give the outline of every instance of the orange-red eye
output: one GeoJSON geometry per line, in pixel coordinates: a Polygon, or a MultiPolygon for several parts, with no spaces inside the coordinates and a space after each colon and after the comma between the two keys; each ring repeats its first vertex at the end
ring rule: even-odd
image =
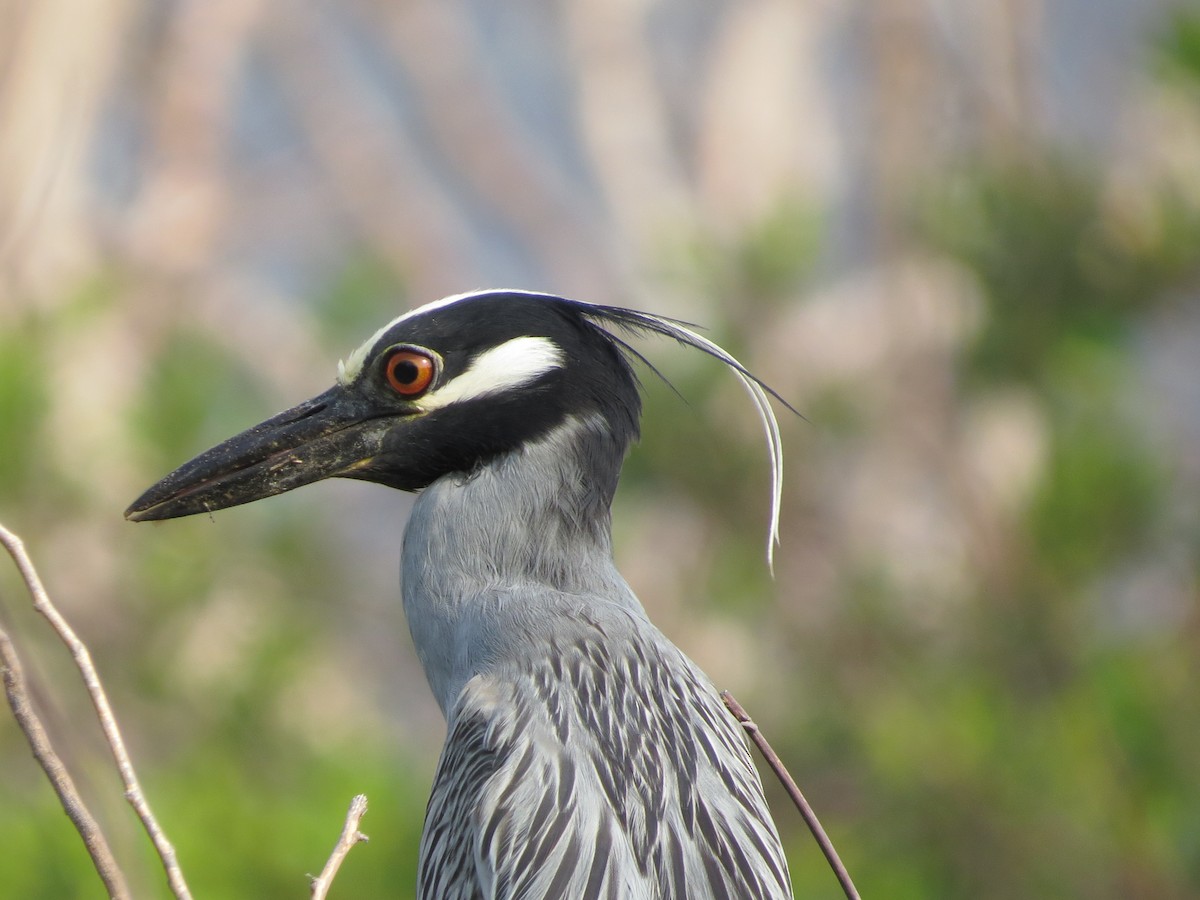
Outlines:
{"type": "Polygon", "coordinates": [[[392,352],[385,363],[385,372],[388,383],[397,393],[407,397],[412,397],[421,394],[430,386],[436,373],[436,367],[433,359],[429,355],[413,350],[399,349],[392,352]]]}

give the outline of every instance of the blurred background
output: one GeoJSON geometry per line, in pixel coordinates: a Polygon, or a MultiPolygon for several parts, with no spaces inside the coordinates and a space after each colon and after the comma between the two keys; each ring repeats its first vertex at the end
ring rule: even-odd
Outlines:
{"type": "MultiPolygon", "coordinates": [[[[349,855],[335,897],[412,897],[417,842],[443,725],[414,658],[397,596],[398,547],[411,497],[376,486],[333,482],[209,517],[135,528],[120,513],[144,487],[203,448],[331,384],[338,358],[403,309],[478,286],[516,286],[667,313],[702,324],[808,417],[784,416],[787,481],[775,580],[765,565],[769,473],[756,418],[732,377],[708,359],[649,342],[639,346],[676,384],[686,403],[648,374],[645,437],[627,467],[615,514],[618,561],[659,626],[752,711],[817,809],[865,896],[880,898],[1184,898],[1200,893],[1200,3],[1165,0],[811,0],[639,0],[383,2],[376,0],[0,0],[0,521],[23,535],[55,598],[94,650],[147,787],[198,897],[301,897],[331,848],[352,793],[368,793],[370,842],[349,855]]],[[[0,566],[0,615],[19,645],[54,733],[116,844],[138,896],[166,896],[163,880],[127,810],[77,679],[7,565],[0,566]]],[[[99,897],[101,885],[9,717],[0,715],[0,896],[19,898],[99,897]]],[[[840,892],[796,814],[770,785],[799,897],[836,898],[840,892]]]]}

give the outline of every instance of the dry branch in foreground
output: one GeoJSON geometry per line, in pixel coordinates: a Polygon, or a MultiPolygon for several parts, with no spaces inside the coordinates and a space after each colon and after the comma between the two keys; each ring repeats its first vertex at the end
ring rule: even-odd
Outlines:
{"type": "MultiPolygon", "coordinates": [[[[125,796],[137,813],[152,841],[163,865],[171,891],[178,900],[191,900],[191,895],[177,861],[174,848],[157,822],[143,793],[106,694],[87,648],[52,602],[20,538],[0,524],[0,541],[14,561],[37,611],[46,618],[71,653],[89,694],[125,787],[125,796]]],[[[80,829],[81,838],[88,844],[89,834],[80,829]]],[[[24,731],[32,744],[34,739],[29,731],[24,731]]],[[[129,895],[113,893],[111,886],[110,893],[113,897],[129,895]]]]}
{"type": "Polygon", "coordinates": [[[311,879],[311,900],[325,900],[332,882],[345,858],[356,843],[369,841],[369,837],[358,830],[360,822],[367,809],[367,797],[360,793],[353,798],[346,817],[343,829],[337,843],[320,875],[311,879]]]}
{"type": "Polygon", "coordinates": [[[789,794],[826,858],[846,896],[850,900],[860,900],[860,896],[848,872],[811,807],[779,757],[746,711],[729,691],[722,691],[721,696],[726,706],[742,726],[789,794]]]}
{"type": "Polygon", "coordinates": [[[42,768],[59,798],[60,804],[77,830],[110,897],[114,900],[129,900],[130,894],[122,872],[103,833],[74,784],[73,780],[54,748],[40,718],[30,702],[23,671],[18,655],[7,633],[0,627],[0,669],[8,702],[20,730],[24,733],[36,760],[42,768]]]}

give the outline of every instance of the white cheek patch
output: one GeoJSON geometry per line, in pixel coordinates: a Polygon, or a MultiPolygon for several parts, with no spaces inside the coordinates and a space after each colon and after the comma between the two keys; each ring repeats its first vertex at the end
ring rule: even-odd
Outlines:
{"type": "Polygon", "coordinates": [[[429,411],[440,409],[452,404],[509,391],[530,383],[547,372],[564,366],[564,353],[550,338],[525,336],[512,339],[480,354],[464,372],[418,401],[420,408],[429,411]]]}

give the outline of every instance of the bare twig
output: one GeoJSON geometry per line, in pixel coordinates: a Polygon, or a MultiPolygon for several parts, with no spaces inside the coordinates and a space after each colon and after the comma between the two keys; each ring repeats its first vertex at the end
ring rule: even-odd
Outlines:
{"type": "Polygon", "coordinates": [[[103,833],[75,786],[72,778],[54,749],[40,718],[30,703],[23,672],[17,653],[7,633],[0,628],[0,666],[7,698],[17,724],[28,740],[34,756],[46,774],[59,798],[60,803],[81,837],[101,879],[113,900],[128,900],[130,894],[123,875],[103,833]]]}
{"type": "Polygon", "coordinates": [[[781,760],[746,711],[729,691],[722,691],[721,696],[726,706],[741,724],[791,797],[834,872],[848,900],[860,900],[860,896],[833,845],[814,812],[781,760]]]}
{"type": "Polygon", "coordinates": [[[319,877],[311,878],[311,900],[325,900],[333,880],[346,856],[355,844],[368,841],[369,837],[358,830],[360,822],[367,809],[367,797],[361,794],[355,796],[350,805],[340,837],[319,877]]]}
{"type": "Polygon", "coordinates": [[[157,822],[142,791],[109,702],[87,648],[51,601],[19,537],[0,524],[0,541],[13,559],[33,600],[34,608],[46,618],[70,651],[90,696],[125,787],[125,797],[135,810],[152,841],[164,867],[171,891],[178,900],[191,900],[191,895],[177,861],[174,848],[157,822]]]}

